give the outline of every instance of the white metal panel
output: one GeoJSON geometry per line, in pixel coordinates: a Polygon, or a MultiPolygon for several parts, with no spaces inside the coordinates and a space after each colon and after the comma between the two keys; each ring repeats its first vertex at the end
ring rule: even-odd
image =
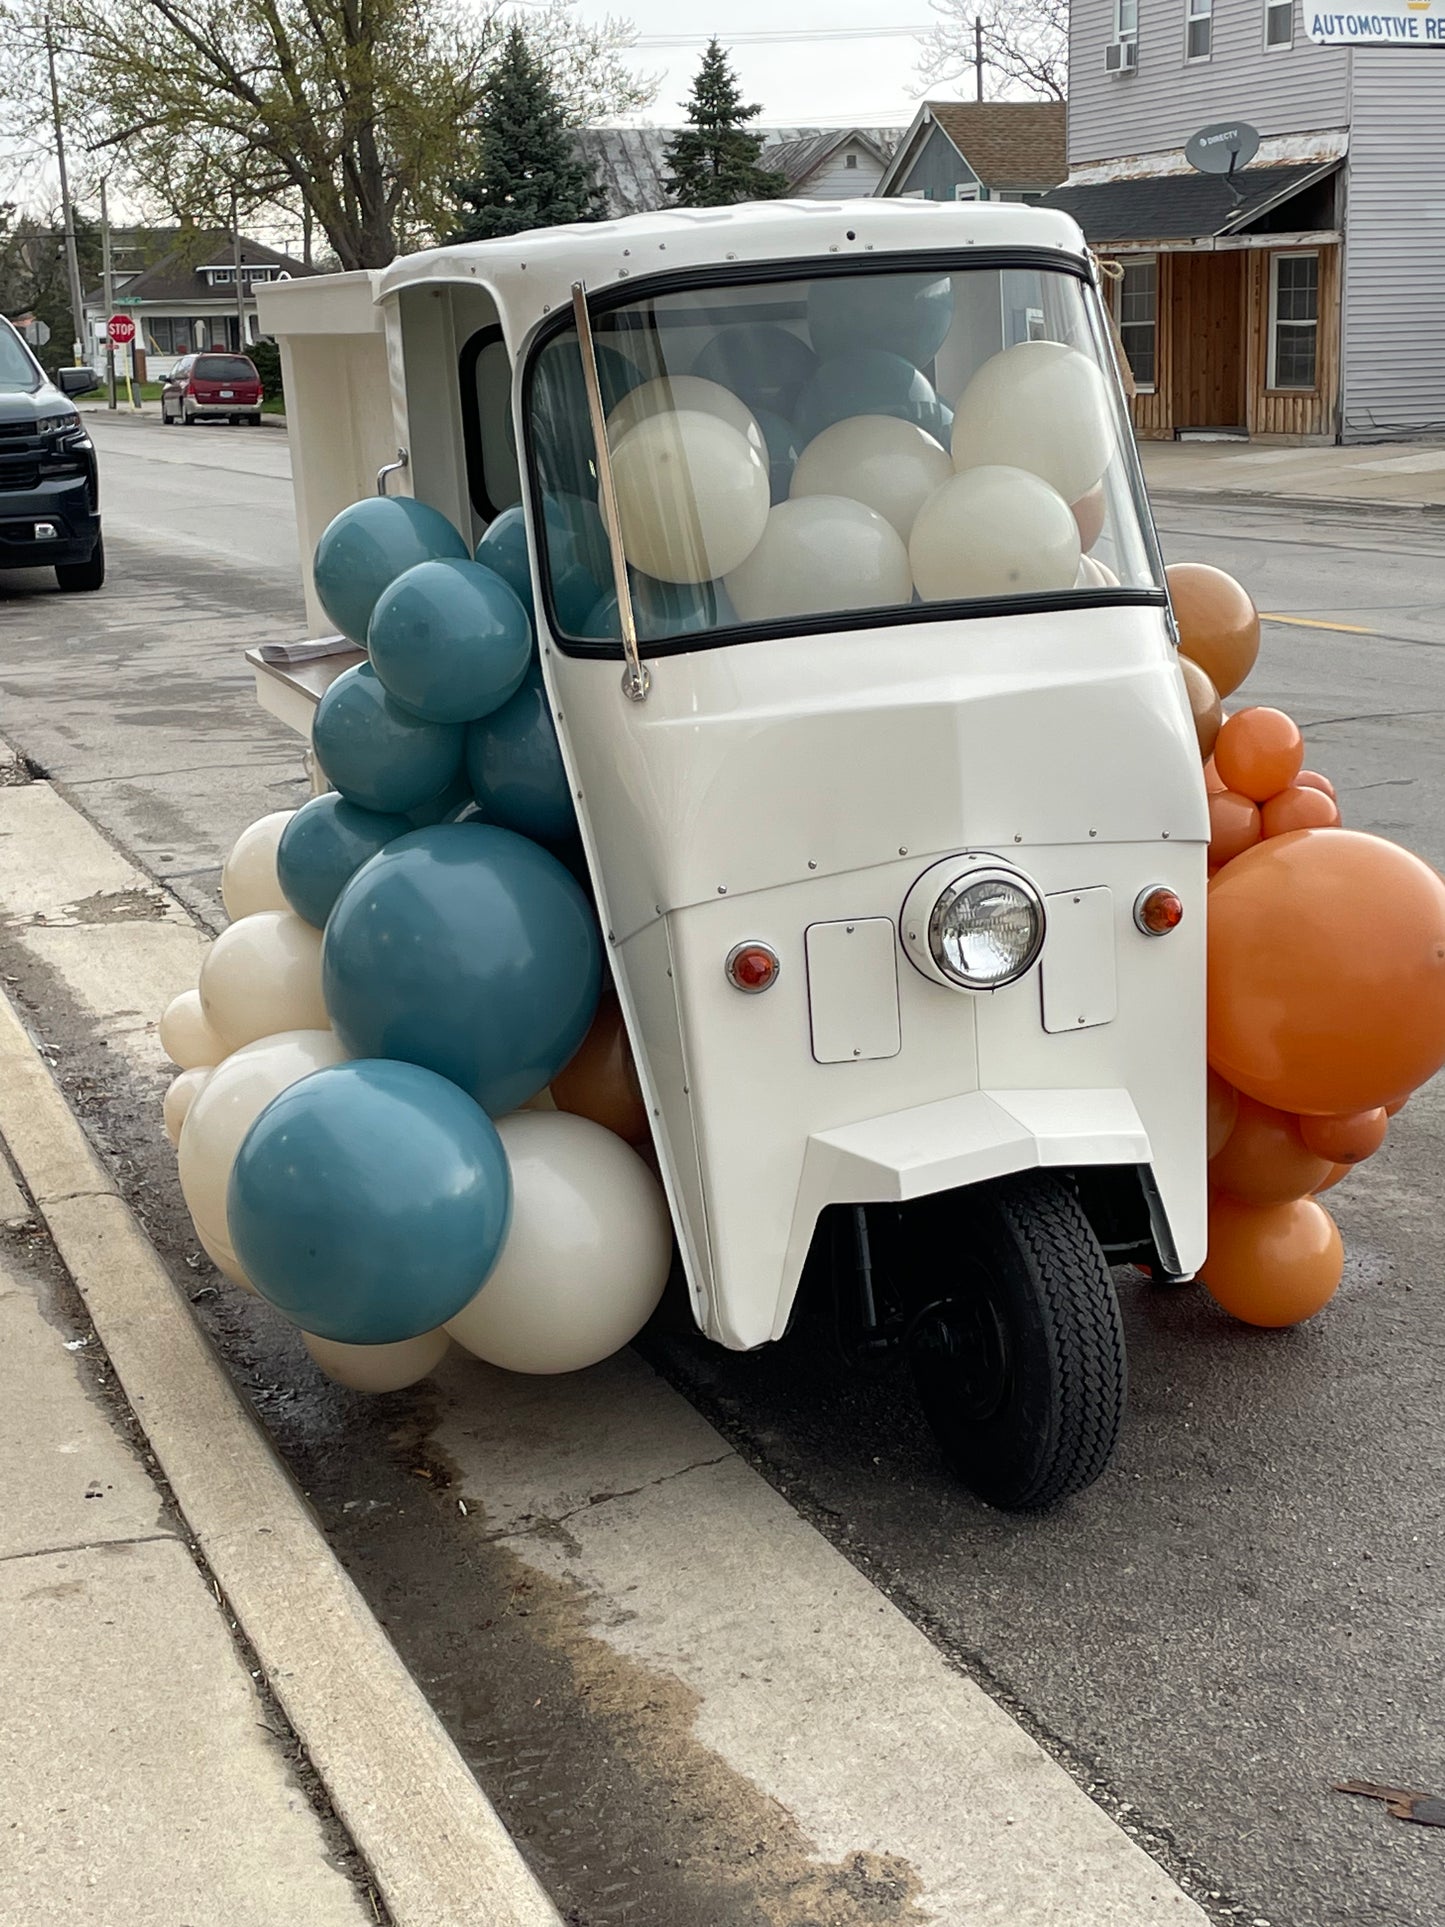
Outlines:
{"type": "Polygon", "coordinates": [[[901,1047],[897,961],[897,937],[894,922],[887,918],[860,918],[809,925],[805,937],[813,1057],[822,1065],[895,1057],[901,1047]]]}
{"type": "Polygon", "coordinates": [[[1049,1033],[1078,1030],[1113,1022],[1118,1010],[1114,900],[1111,890],[1099,886],[1052,894],[1045,898],[1047,938],[1041,960],[1040,974],[1043,1027],[1049,1033]]]}

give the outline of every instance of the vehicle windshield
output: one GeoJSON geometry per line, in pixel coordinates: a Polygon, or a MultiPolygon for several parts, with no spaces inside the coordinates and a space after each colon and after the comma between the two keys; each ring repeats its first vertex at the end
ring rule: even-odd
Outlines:
{"type": "MultiPolygon", "coordinates": [[[[774,634],[824,617],[890,611],[893,621],[996,607],[1001,599],[1044,607],[1084,591],[1159,591],[1157,558],[1144,528],[1132,445],[1093,296],[1075,272],[1028,266],[921,271],[904,266],[661,294],[596,313],[593,329],[621,533],[638,636],[645,643],[767,624],[774,634]]],[[[617,600],[598,513],[597,469],[577,337],[572,328],[551,337],[533,361],[527,393],[528,433],[543,525],[553,630],[582,643],[621,642],[617,600]]]]}
{"type": "Polygon", "coordinates": [[[257,378],[253,364],[245,357],[233,355],[202,355],[197,360],[193,373],[198,379],[216,381],[254,382],[257,378]]]}
{"type": "Polygon", "coordinates": [[[42,377],[37,365],[9,324],[0,320],[0,390],[33,392],[39,388],[42,377]]]}

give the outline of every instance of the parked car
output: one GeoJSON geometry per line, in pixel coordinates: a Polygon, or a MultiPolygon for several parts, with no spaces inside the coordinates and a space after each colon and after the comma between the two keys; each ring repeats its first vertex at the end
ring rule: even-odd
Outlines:
{"type": "Polygon", "coordinates": [[[185,356],[178,361],[163,386],[161,400],[162,423],[188,425],[203,420],[227,420],[234,425],[244,420],[258,426],[263,395],[262,383],[254,363],[245,355],[222,352],[203,352],[185,356]]]}
{"type": "Polygon", "coordinates": [[[101,588],[105,573],[95,450],[82,418],[68,397],[97,387],[100,378],[91,368],[62,368],[53,384],[16,330],[0,316],[0,568],[53,567],[62,591],[89,591],[101,588]]]}

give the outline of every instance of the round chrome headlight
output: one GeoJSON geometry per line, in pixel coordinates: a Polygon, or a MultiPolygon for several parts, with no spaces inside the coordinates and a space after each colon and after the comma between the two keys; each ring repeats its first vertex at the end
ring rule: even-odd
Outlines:
{"type": "Polygon", "coordinates": [[[936,981],[978,992],[998,989],[1020,978],[1038,958],[1045,936],[1045,912],[1040,894],[1025,876],[1002,866],[959,867],[967,858],[933,866],[915,885],[904,907],[903,940],[915,964],[936,981]]]}

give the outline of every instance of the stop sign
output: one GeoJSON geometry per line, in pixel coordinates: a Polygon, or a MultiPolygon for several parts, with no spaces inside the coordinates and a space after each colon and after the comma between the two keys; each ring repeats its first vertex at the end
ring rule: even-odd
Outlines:
{"type": "Polygon", "coordinates": [[[116,346],[126,346],[134,340],[136,333],[136,324],[131,316],[123,314],[116,314],[109,318],[107,325],[107,332],[110,342],[116,346]]]}

